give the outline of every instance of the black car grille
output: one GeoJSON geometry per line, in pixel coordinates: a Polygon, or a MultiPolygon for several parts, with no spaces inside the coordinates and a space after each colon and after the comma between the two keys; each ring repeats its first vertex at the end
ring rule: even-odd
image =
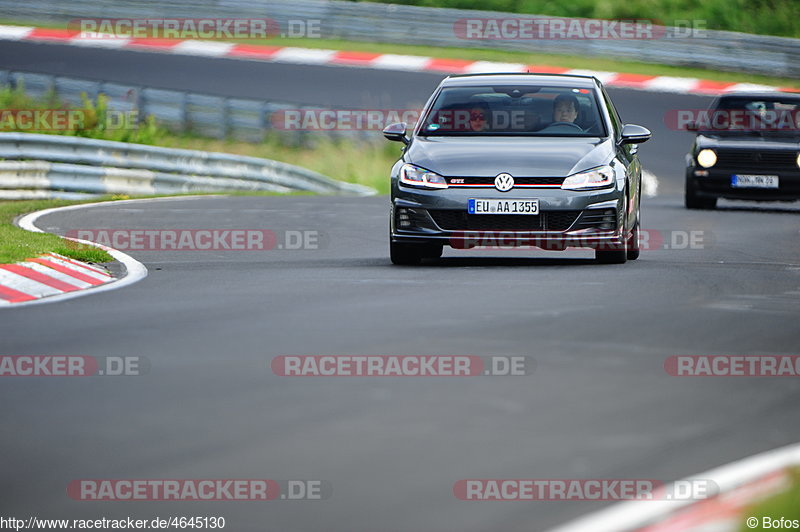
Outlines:
{"type": "Polygon", "coordinates": [[[722,168],[726,168],[739,169],[743,168],[778,169],[797,169],[796,159],[797,157],[797,151],[782,151],[772,150],[768,151],[744,150],[733,150],[721,149],[716,151],[718,159],[716,166],[722,168]]]}
{"type": "Polygon", "coordinates": [[[429,210],[430,214],[438,226],[444,230],[453,231],[463,230],[482,231],[565,231],[570,228],[582,211],[552,211],[544,212],[538,215],[472,215],[460,210],[429,210]]]}
{"type": "MultiPolygon", "coordinates": [[[[563,177],[514,177],[515,185],[561,185],[565,178],[563,177]]],[[[465,186],[474,185],[494,185],[495,177],[447,177],[448,183],[455,184],[460,184],[465,186]],[[452,183],[455,178],[456,183],[452,183]]]]}

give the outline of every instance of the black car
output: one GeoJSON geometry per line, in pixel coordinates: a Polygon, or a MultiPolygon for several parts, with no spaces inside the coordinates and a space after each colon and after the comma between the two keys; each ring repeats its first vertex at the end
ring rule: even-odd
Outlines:
{"type": "Polygon", "coordinates": [[[687,159],[685,190],[685,206],[691,209],[711,209],[716,207],[718,198],[764,201],[792,201],[800,199],[800,100],[800,94],[773,92],[769,93],[732,93],[718,97],[706,112],[698,112],[696,118],[685,125],[688,130],[698,132],[687,159]]]}
{"type": "Polygon", "coordinates": [[[635,145],[650,139],[650,131],[638,125],[623,125],[603,86],[596,78],[587,76],[526,74],[482,74],[448,77],[435,89],[410,137],[406,135],[406,124],[392,124],[383,131],[386,138],[406,143],[402,157],[391,170],[390,253],[394,264],[415,264],[424,258],[440,258],[444,244],[459,249],[493,246],[510,247],[529,246],[559,251],[571,247],[593,248],[598,262],[621,263],[639,256],[641,169],[635,145]]]}

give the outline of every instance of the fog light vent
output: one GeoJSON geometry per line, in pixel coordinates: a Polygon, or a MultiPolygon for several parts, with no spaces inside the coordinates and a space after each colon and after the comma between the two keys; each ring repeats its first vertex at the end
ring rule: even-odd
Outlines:
{"type": "Polygon", "coordinates": [[[409,210],[404,208],[400,208],[397,212],[397,221],[399,227],[411,227],[411,220],[409,210]]]}
{"type": "Polygon", "coordinates": [[[598,228],[604,230],[611,230],[614,228],[616,221],[616,214],[614,209],[603,211],[602,218],[599,219],[599,223],[598,228]]]}

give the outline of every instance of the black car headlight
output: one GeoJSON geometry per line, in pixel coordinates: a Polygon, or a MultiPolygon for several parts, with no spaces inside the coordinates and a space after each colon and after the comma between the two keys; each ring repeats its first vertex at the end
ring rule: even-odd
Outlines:
{"type": "Polygon", "coordinates": [[[449,188],[445,178],[438,174],[421,167],[406,162],[400,169],[399,178],[401,183],[405,185],[423,188],[436,189],[440,189],[449,188]]]}

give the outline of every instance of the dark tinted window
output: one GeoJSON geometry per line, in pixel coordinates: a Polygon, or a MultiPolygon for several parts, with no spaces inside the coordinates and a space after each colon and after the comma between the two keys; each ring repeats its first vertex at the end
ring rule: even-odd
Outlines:
{"type": "Polygon", "coordinates": [[[443,89],[422,121],[420,135],[427,136],[483,135],[492,136],[574,136],[580,137],[605,136],[606,132],[598,107],[596,95],[593,90],[553,86],[478,86],[474,87],[452,87],[443,89]]]}
{"type": "Polygon", "coordinates": [[[611,118],[612,124],[614,128],[618,133],[621,132],[622,126],[622,122],[620,117],[610,98],[607,93],[603,90],[603,96],[605,100],[608,111],[611,118]]]}
{"type": "Polygon", "coordinates": [[[793,136],[800,136],[800,100],[780,95],[765,97],[730,96],[720,98],[707,113],[699,112],[695,122],[699,131],[721,134],[729,133],[738,134],[744,133],[761,134],[766,133],[793,136]]]}

